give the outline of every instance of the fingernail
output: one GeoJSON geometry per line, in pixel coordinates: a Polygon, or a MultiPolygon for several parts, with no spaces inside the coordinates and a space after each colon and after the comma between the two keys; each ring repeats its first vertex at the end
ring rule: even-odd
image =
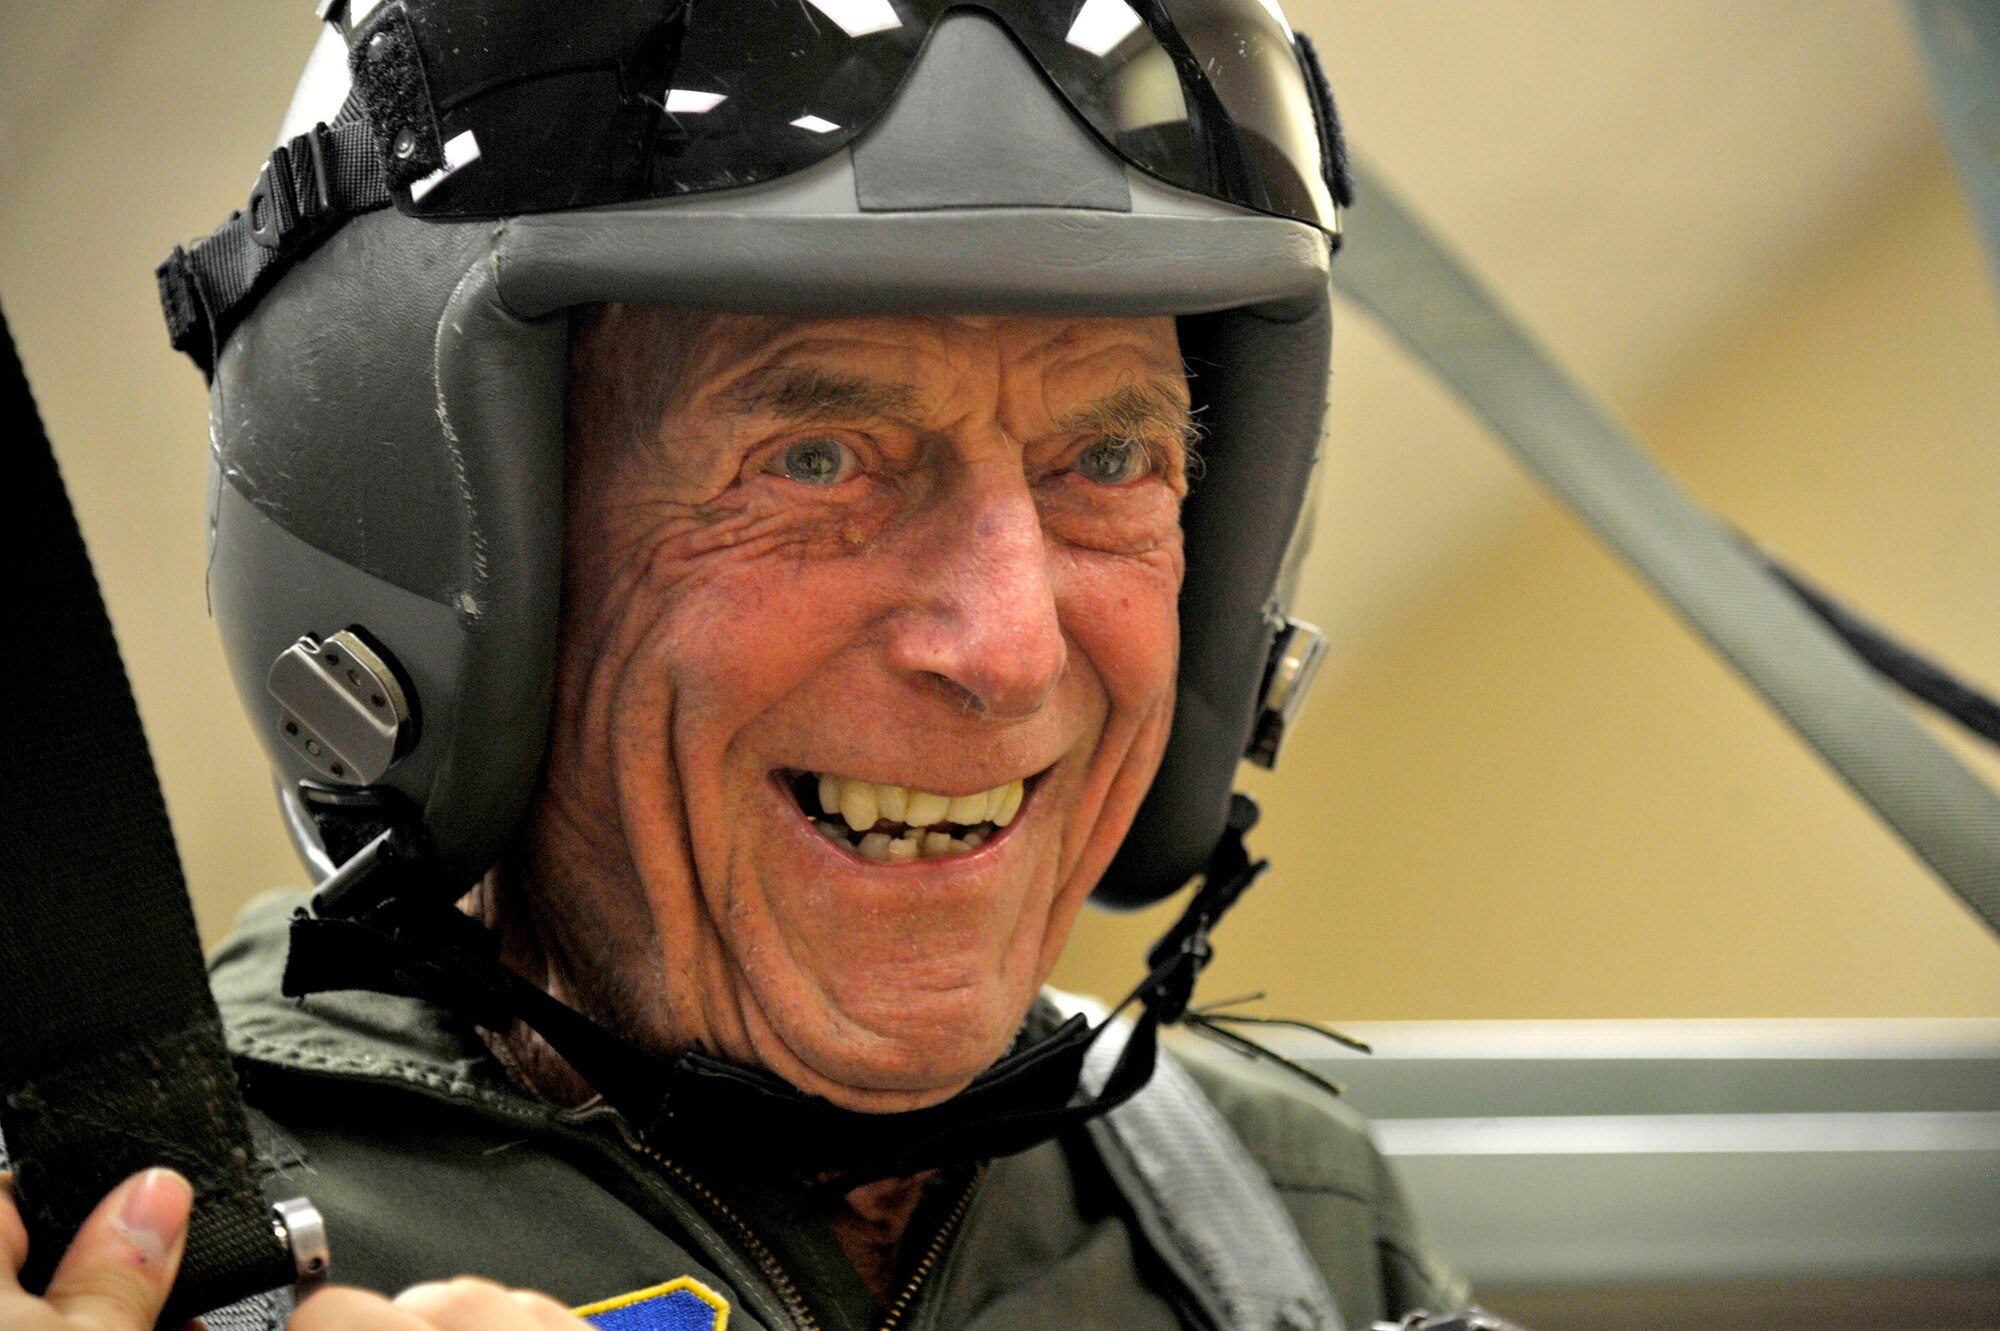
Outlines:
{"type": "Polygon", "coordinates": [[[192,1189],[184,1177],[169,1169],[152,1167],[130,1184],[114,1224],[116,1230],[151,1263],[164,1264],[170,1252],[179,1241],[186,1226],[192,1202],[192,1189]]]}

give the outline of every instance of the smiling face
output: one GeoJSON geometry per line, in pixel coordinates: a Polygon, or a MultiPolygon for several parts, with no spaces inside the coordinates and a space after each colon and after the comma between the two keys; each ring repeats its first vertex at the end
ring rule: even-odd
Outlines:
{"type": "Polygon", "coordinates": [[[520,852],[501,880],[519,885],[533,924],[525,962],[552,990],[655,1047],[706,1049],[853,1108],[892,1111],[947,1099],[1004,1052],[1151,781],[1167,738],[1174,696],[1188,397],[1171,319],[769,318],[610,307],[580,328],[573,359],[562,623],[555,717],[545,776],[520,852]]]}

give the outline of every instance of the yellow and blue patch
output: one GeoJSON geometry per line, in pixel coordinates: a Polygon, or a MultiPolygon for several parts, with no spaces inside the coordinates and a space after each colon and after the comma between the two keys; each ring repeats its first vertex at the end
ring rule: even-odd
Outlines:
{"type": "Polygon", "coordinates": [[[602,1331],[726,1331],[729,1306],[721,1296],[690,1276],[683,1276],[674,1280],[577,1308],[574,1313],[602,1331]]]}

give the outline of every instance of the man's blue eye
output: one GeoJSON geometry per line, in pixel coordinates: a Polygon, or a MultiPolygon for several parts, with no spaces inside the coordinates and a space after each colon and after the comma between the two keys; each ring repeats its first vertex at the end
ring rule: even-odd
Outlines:
{"type": "Polygon", "coordinates": [[[846,476],[852,457],[851,450],[837,440],[822,437],[801,440],[782,451],[765,470],[804,484],[825,486],[836,484],[846,476]]]}
{"type": "Polygon", "coordinates": [[[1112,485],[1125,484],[1145,476],[1151,469],[1151,460],[1142,442],[1125,439],[1102,439],[1088,446],[1078,455],[1076,469],[1086,479],[1099,484],[1112,485]]]}

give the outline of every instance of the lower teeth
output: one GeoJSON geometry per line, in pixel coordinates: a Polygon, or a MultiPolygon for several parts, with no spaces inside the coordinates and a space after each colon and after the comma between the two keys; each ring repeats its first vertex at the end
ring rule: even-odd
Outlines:
{"type": "Polygon", "coordinates": [[[883,831],[870,831],[857,837],[844,823],[817,819],[813,825],[828,839],[869,859],[880,862],[904,862],[920,858],[937,858],[966,853],[981,846],[995,829],[989,824],[967,830],[958,836],[921,828],[909,829],[904,837],[894,837],[883,831]]]}

